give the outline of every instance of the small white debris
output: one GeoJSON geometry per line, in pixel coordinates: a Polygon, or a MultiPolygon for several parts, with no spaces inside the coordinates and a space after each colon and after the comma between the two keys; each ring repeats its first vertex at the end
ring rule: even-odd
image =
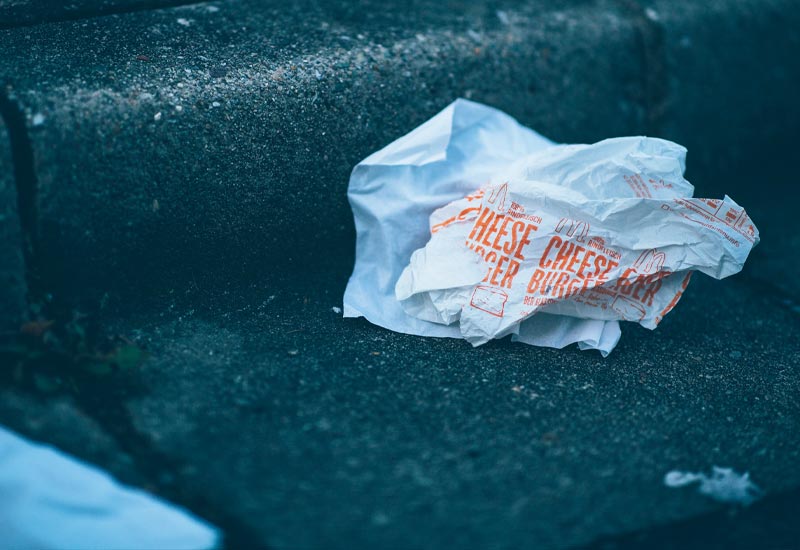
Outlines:
{"type": "Polygon", "coordinates": [[[510,24],[510,20],[508,14],[504,11],[500,10],[496,10],[496,15],[501,23],[504,25],[508,25],[510,24]]]}
{"type": "Polygon", "coordinates": [[[696,482],[700,484],[698,490],[702,494],[720,502],[739,504],[746,506],[754,502],[763,496],[763,491],[749,479],[749,473],[739,474],[732,469],[713,466],[712,475],[708,476],[703,473],[684,472],[675,470],[668,472],[664,478],[664,483],[667,487],[676,488],[683,487],[696,482]]]}
{"type": "Polygon", "coordinates": [[[213,108],[217,108],[220,107],[221,104],[217,101],[215,101],[211,104],[213,108]]]}
{"type": "Polygon", "coordinates": [[[188,19],[182,18],[178,18],[177,21],[178,24],[183,26],[188,27],[191,23],[188,19]]]}
{"type": "Polygon", "coordinates": [[[342,309],[338,307],[335,306],[331,308],[332,312],[333,312],[336,314],[340,314],[342,313],[342,309]]]}
{"type": "Polygon", "coordinates": [[[162,116],[162,113],[160,112],[156,112],[158,113],[155,113],[154,117],[153,117],[155,121],[157,121],[161,120],[162,116]]]}
{"type": "Polygon", "coordinates": [[[206,10],[209,13],[215,13],[221,10],[220,9],[220,8],[216,6],[208,6],[206,10]]]}
{"type": "Polygon", "coordinates": [[[315,77],[317,80],[321,80],[322,78],[322,74],[319,70],[315,70],[315,77]]]}
{"type": "Polygon", "coordinates": [[[648,19],[654,22],[655,22],[659,21],[660,17],[657,11],[652,8],[648,8],[645,10],[645,14],[648,19]]]}
{"type": "Polygon", "coordinates": [[[178,112],[182,112],[183,108],[183,106],[181,105],[177,105],[176,104],[175,109],[178,112]]]}
{"type": "Polygon", "coordinates": [[[35,113],[32,118],[32,123],[34,127],[40,126],[44,124],[45,120],[45,116],[41,113],[35,113]]]}
{"type": "Polygon", "coordinates": [[[701,476],[698,474],[673,470],[667,473],[664,478],[664,484],[669,487],[674,488],[682,487],[701,479],[701,476]]]}

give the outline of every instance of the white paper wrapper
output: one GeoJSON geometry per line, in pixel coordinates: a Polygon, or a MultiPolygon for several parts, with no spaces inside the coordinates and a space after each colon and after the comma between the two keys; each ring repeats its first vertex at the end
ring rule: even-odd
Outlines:
{"type": "Polygon", "coordinates": [[[445,324],[458,323],[462,336],[475,345],[519,331],[521,322],[543,312],[585,319],[635,321],[652,330],[676,304],[695,270],[720,279],[740,271],[752,247],[758,242],[758,232],[743,209],[727,197],[722,200],[688,198],[693,189],[683,178],[683,149],[667,141],[644,138],[619,138],[588,146],[564,146],[531,156],[502,175],[510,179],[480,191],[437,212],[431,218],[433,236],[426,246],[416,251],[396,284],[396,295],[406,311],[413,316],[445,324]]]}
{"type": "MultiPolygon", "coordinates": [[[[357,236],[356,262],[343,299],[345,317],[364,317],[374,324],[399,332],[423,336],[462,338],[458,325],[441,324],[409,315],[395,298],[395,285],[414,252],[430,240],[429,218],[433,212],[491,183],[493,177],[509,169],[517,161],[551,147],[553,143],[498,110],[466,100],[457,100],[424,124],[361,162],[353,169],[348,190],[348,197],[354,213],[357,236]]],[[[520,326],[515,339],[528,344],[559,348],[576,342],[582,349],[598,349],[605,355],[617,344],[620,334],[617,321],[572,318],[542,313],[527,320],[520,326]]]]}
{"type": "Polygon", "coordinates": [[[591,145],[555,145],[497,110],[460,99],[420,127],[360,163],[353,171],[348,192],[358,230],[356,264],[344,297],[345,317],[363,316],[374,323],[396,331],[426,336],[463,337],[475,345],[509,335],[523,343],[560,348],[572,343],[608,354],[620,339],[619,320],[632,320],[652,329],[678,301],[695,269],[719,278],[740,271],[750,249],[758,242],[758,233],[743,210],[727,197],[723,200],[691,199],[694,187],[684,179],[686,149],[662,139],[639,137],[614,138],[591,145]]]}
{"type": "Polygon", "coordinates": [[[185,512],[142,492],[123,487],[98,469],[79,462],[51,448],[31,443],[0,427],[0,547],[14,549],[117,549],[130,548],[153,549],[203,549],[216,547],[220,540],[217,530],[185,512]]]}

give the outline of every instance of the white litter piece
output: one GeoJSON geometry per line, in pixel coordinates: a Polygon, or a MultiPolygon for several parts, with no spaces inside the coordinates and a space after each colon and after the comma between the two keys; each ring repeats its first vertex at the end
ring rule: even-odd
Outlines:
{"type": "MultiPolygon", "coordinates": [[[[518,331],[521,322],[543,311],[582,319],[628,320],[653,330],[680,299],[694,270],[719,279],[740,272],[752,247],[758,242],[758,233],[743,209],[726,196],[724,200],[694,199],[651,192],[646,196],[618,196],[609,183],[601,186],[609,192],[605,199],[591,199],[567,185],[581,180],[570,178],[561,185],[532,181],[510,181],[486,189],[467,223],[452,222],[434,234],[426,246],[415,252],[396,286],[396,295],[408,314],[427,320],[447,324],[458,322],[462,336],[476,346],[518,331]]],[[[595,165],[592,176],[601,170],[595,165]]]]}
{"type": "Polygon", "coordinates": [[[0,547],[14,549],[121,549],[126,548],[149,549],[206,549],[218,547],[219,535],[216,529],[182,510],[143,492],[122,486],[101,470],[73,459],[50,447],[32,443],[0,427],[0,547]]]}
{"type": "Polygon", "coordinates": [[[337,314],[341,314],[342,313],[342,309],[338,307],[335,306],[331,308],[332,312],[337,314]]]}
{"type": "MultiPolygon", "coordinates": [[[[395,285],[414,252],[431,239],[429,220],[433,212],[457,200],[462,200],[520,159],[553,146],[553,142],[523,126],[501,111],[470,101],[459,99],[416,129],[360,162],[353,170],[348,189],[348,196],[354,215],[357,234],[356,263],[344,295],[344,317],[364,317],[372,323],[397,332],[423,336],[462,338],[458,326],[440,324],[408,315],[395,297],[395,285]]],[[[583,349],[597,349],[605,356],[615,347],[621,335],[618,322],[578,319],[541,313],[525,321],[513,339],[533,345],[560,348],[576,343],[583,349]]]]}
{"type": "Polygon", "coordinates": [[[695,483],[699,483],[698,492],[720,502],[739,504],[746,506],[754,502],[763,496],[763,491],[750,480],[749,473],[739,474],[732,469],[713,466],[711,477],[701,473],[686,472],[674,470],[667,473],[664,478],[664,485],[673,488],[680,488],[695,483]]]}
{"type": "Polygon", "coordinates": [[[344,317],[363,316],[374,323],[396,331],[426,336],[463,337],[476,346],[507,335],[523,343],[560,348],[576,341],[582,349],[598,349],[606,356],[620,337],[618,320],[634,321],[652,330],[678,302],[695,270],[719,279],[740,271],[752,247],[758,243],[759,233],[743,209],[730,199],[692,199],[693,187],[684,177],[686,148],[666,140],[636,136],[610,139],[591,145],[555,145],[492,108],[459,99],[426,123],[358,164],[352,174],[348,191],[357,229],[356,264],[344,296],[344,317]]]}

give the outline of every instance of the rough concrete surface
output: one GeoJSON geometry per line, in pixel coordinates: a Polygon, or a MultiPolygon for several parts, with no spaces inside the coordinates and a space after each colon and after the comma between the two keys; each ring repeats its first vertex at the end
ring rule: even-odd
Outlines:
{"type": "MultiPolygon", "coordinates": [[[[772,161],[786,170],[790,165],[789,159],[782,155],[788,152],[786,135],[800,118],[800,107],[790,94],[783,94],[781,90],[794,86],[796,76],[800,70],[800,58],[786,53],[800,50],[800,13],[782,1],[726,1],[696,2],[649,0],[644,3],[646,16],[660,29],[664,63],[663,82],[667,87],[658,111],[662,136],[681,142],[689,149],[696,174],[706,180],[710,192],[722,193],[727,191],[728,178],[712,177],[725,170],[726,165],[741,163],[741,157],[757,157],[769,152],[772,161]],[[737,43],[746,43],[748,47],[736,47],[737,43]],[[763,39],[753,39],[762,34],[763,39]]],[[[768,187],[785,188],[786,184],[771,181],[768,187]]]]}
{"type": "Polygon", "coordinates": [[[82,460],[100,465],[125,482],[145,486],[150,482],[137,472],[132,459],[101,426],[83,412],[73,399],[63,396],[46,398],[33,396],[12,388],[4,388],[0,396],[0,416],[4,427],[26,435],[37,440],[44,441],[61,449],[82,460]]]}
{"type": "Polygon", "coordinates": [[[0,117],[0,331],[15,329],[24,317],[26,308],[26,294],[25,271],[22,249],[23,240],[20,226],[10,138],[8,129],[0,117]]]}
{"type": "Polygon", "coordinates": [[[794,215],[785,202],[795,196],[795,141],[792,136],[800,125],[800,105],[792,94],[782,90],[796,89],[800,70],[800,56],[788,52],[800,52],[800,9],[785,9],[791,5],[780,1],[703,2],[645,1],[646,13],[663,32],[664,81],[669,87],[659,107],[660,135],[688,147],[688,176],[697,186],[697,195],[719,197],[726,193],[745,206],[760,228],[762,240],[748,269],[750,275],[795,297],[800,297],[800,279],[790,275],[799,271],[798,255],[800,240],[794,228],[794,215]],[[763,33],[763,39],[752,40],[763,33]]]}
{"type": "Polygon", "coordinates": [[[149,291],[170,289],[173,281],[194,278],[200,284],[220,286],[249,277],[260,278],[276,269],[352,258],[353,224],[344,192],[349,172],[357,161],[420,123],[462,95],[503,108],[555,139],[586,141],[638,132],[644,112],[636,100],[641,70],[634,27],[614,3],[572,7],[565,3],[528,2],[513,10],[501,4],[454,3],[463,13],[442,10],[439,3],[368,5],[353,12],[336,4],[307,2],[276,9],[254,2],[222,2],[6,31],[6,75],[30,118],[40,114],[41,124],[29,128],[37,171],[42,260],[56,297],[100,299],[106,291],[112,304],[149,291]],[[602,45],[604,56],[592,57],[586,44],[602,45]]]}
{"type": "Polygon", "coordinates": [[[83,18],[113,13],[127,12],[167,6],[171,5],[192,3],[192,0],[0,0],[0,29],[39,24],[46,21],[56,21],[83,18]]]}
{"type": "MultiPolygon", "coordinates": [[[[792,91],[800,79],[797,51],[800,8],[792,1],[634,2],[301,2],[290,5],[230,0],[40,24],[39,18],[0,33],[3,118],[26,144],[11,170],[0,170],[1,189],[23,188],[23,239],[30,246],[29,277],[47,312],[90,312],[105,333],[129,338],[150,353],[143,366],[47,402],[8,386],[0,391],[0,423],[60,446],[187,507],[224,528],[229,547],[568,547],[748,547],[766,541],[786,548],[800,536],[787,511],[799,505],[800,414],[798,240],[794,227],[793,151],[800,109],[792,91]],[[459,96],[493,104],[556,141],[583,142],[640,133],[673,138],[689,147],[689,177],[701,197],[729,194],[747,209],[763,237],[742,274],[722,283],[695,276],[685,297],[655,332],[625,325],[622,342],[607,360],[592,352],[539,349],[502,341],[474,349],[464,342],[403,336],[335,314],[354,258],[354,231],[345,193],[349,171],[358,160],[418,125],[459,96]],[[669,469],[708,471],[714,464],[748,472],[768,496],[748,511],[732,511],[688,489],[667,489],[661,480],[669,469]]],[[[0,125],[0,167],[12,160],[0,125]]],[[[16,208],[15,192],[6,192],[0,204],[16,208]]]]}
{"type": "Polygon", "coordinates": [[[709,197],[749,189],[736,176],[746,166],[780,163],[773,172],[789,173],[789,143],[800,113],[785,84],[800,72],[799,58],[781,55],[797,47],[797,13],[788,2],[715,2],[704,8],[655,4],[646,8],[630,2],[546,3],[533,1],[519,5],[476,2],[452,3],[448,12],[435,3],[348,6],[338,3],[306,2],[280,8],[258,2],[220,2],[8,30],[3,36],[6,63],[0,73],[13,86],[27,117],[37,176],[41,258],[51,292],[66,300],[121,303],[145,290],[170,290],[172,281],[192,277],[200,284],[221,286],[237,279],[260,278],[277,266],[302,266],[352,255],[353,226],[343,192],[350,168],[360,159],[420,123],[460,95],[493,104],[559,142],[591,142],[608,136],[647,133],[676,139],[690,147],[690,177],[709,197]]]}
{"type": "Polygon", "coordinates": [[[134,424],[164,452],[190,462],[198,469],[183,482],[205,488],[216,502],[235,509],[264,542],[276,547],[561,547],[590,542],[597,537],[678,521],[719,507],[692,489],[664,488],[663,475],[671,469],[709,470],[714,464],[748,472],[771,495],[800,485],[800,475],[794,467],[800,457],[800,411],[795,397],[800,377],[797,317],[736,279],[719,282],[698,276],[675,311],[653,332],[626,324],[620,346],[605,360],[596,353],[539,349],[504,341],[473,349],[463,341],[421,338],[391,333],[361,321],[343,319],[330,309],[339,303],[340,280],[267,288],[273,299],[259,291],[228,297],[228,309],[187,310],[174,303],[165,304],[161,315],[125,321],[122,327],[137,327],[131,334],[154,354],[142,373],[149,392],[127,404],[134,424]]]}

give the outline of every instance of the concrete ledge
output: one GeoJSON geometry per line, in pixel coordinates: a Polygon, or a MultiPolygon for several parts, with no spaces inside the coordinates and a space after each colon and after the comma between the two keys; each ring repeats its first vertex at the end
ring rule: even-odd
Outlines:
{"type": "MultiPolygon", "coordinates": [[[[769,497],[800,486],[800,474],[793,466],[799,458],[800,406],[795,398],[800,381],[796,349],[775,343],[797,341],[799,325],[791,312],[776,308],[769,297],[736,281],[696,277],[682,301],[655,333],[626,323],[621,344],[606,360],[594,353],[527,347],[504,341],[474,349],[464,341],[416,337],[388,332],[361,320],[343,319],[330,309],[340,298],[340,281],[263,287],[228,297],[226,305],[209,311],[167,303],[146,315],[115,321],[110,329],[131,334],[153,354],[140,373],[149,392],[124,403],[139,431],[151,435],[155,448],[195,467],[191,473],[178,474],[178,484],[195,487],[238,517],[254,531],[257,542],[276,548],[445,548],[449,547],[568,548],[598,538],[684,521],[722,508],[693,489],[677,490],[664,487],[663,477],[670,469],[709,470],[714,463],[749,471],[769,497]]],[[[698,546],[713,546],[725,524],[700,524],[691,533],[698,546]]],[[[746,548],[768,539],[770,532],[739,515],[748,535],[737,544],[746,548]]]]}
{"type": "Polygon", "coordinates": [[[645,112],[638,102],[641,69],[636,26],[613,4],[567,8],[530,1],[515,11],[499,12],[480,2],[462,16],[444,15],[434,2],[412,9],[391,5],[366,16],[310,6],[274,11],[258,2],[218,3],[219,12],[196,6],[6,31],[10,62],[3,69],[28,113],[37,174],[41,254],[51,291],[58,297],[93,302],[108,293],[112,302],[147,292],[182,290],[189,284],[212,289],[267,277],[280,270],[300,273],[309,269],[350,270],[354,243],[351,214],[344,195],[350,169],[358,160],[420,123],[460,95],[501,107],[556,139],[575,142],[640,131],[645,112]]]}
{"type": "Polygon", "coordinates": [[[788,169],[793,161],[785,155],[792,127],[800,123],[800,104],[789,90],[796,87],[800,72],[800,56],[786,54],[800,50],[800,11],[796,3],[779,0],[715,0],[701,4],[689,1],[646,0],[644,4],[647,17],[663,32],[663,52],[666,65],[664,85],[667,89],[661,109],[661,132],[666,137],[677,140],[688,147],[693,170],[703,182],[704,190],[716,194],[750,188],[774,192],[787,188],[787,181],[765,181],[754,185],[731,180],[731,166],[744,166],[743,161],[769,157],[772,167],[761,167],[765,174],[788,169]]]}
{"type": "Polygon", "coordinates": [[[172,5],[193,3],[191,0],[71,0],[67,2],[56,0],[0,0],[0,29],[39,24],[46,22],[77,19],[113,13],[127,12],[168,6],[172,5]]]}
{"type": "Polygon", "coordinates": [[[262,280],[279,270],[300,273],[322,267],[347,272],[352,260],[353,226],[344,194],[349,171],[356,161],[427,118],[460,95],[495,105],[558,141],[588,142],[614,135],[649,133],[676,139],[690,146],[690,172],[701,193],[735,193],[752,186],[736,177],[744,161],[770,157],[763,144],[787,145],[800,118],[800,107],[785,84],[800,73],[797,60],[781,54],[796,44],[798,11],[792,2],[773,0],[765,10],[741,0],[713,2],[708,12],[679,3],[599,2],[578,7],[533,1],[499,12],[487,3],[472,3],[460,15],[444,14],[435,3],[350,9],[336,4],[276,10],[259,2],[221,2],[11,30],[4,33],[9,63],[1,69],[26,111],[37,176],[42,271],[50,275],[46,285],[57,297],[78,303],[127,303],[129,296],[185,290],[186,284],[208,290],[262,280]],[[770,112],[767,124],[751,123],[770,112]],[[763,93],[756,82],[764,82],[771,92],[763,93]]]}

